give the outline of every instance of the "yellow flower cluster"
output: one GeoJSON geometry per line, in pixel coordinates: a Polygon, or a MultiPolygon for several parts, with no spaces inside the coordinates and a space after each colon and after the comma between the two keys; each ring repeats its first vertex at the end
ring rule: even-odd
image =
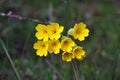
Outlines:
{"type": "Polygon", "coordinates": [[[64,51],[62,55],[62,60],[65,61],[69,62],[73,59],[75,58],[79,60],[81,60],[86,56],[85,52],[82,47],[76,45],[72,39],[70,38],[66,38],[62,40],[61,45],[61,50],[63,50],[64,51]]]}
{"type": "Polygon", "coordinates": [[[38,40],[38,41],[34,43],[33,48],[36,49],[36,54],[40,56],[47,56],[49,51],[49,53],[53,53],[58,54],[60,51],[61,45],[59,39],[61,37],[61,33],[63,32],[64,27],[59,25],[58,23],[53,23],[48,25],[38,24],[35,29],[37,30],[35,31],[37,31],[35,35],[38,40]]]}
{"type": "Polygon", "coordinates": [[[57,40],[61,37],[60,33],[63,31],[64,27],[63,26],[59,26],[59,24],[57,23],[53,23],[49,25],[38,24],[36,27],[36,31],[37,31],[35,35],[36,36],[38,40],[42,40],[45,41],[43,42],[48,41],[48,39],[53,40],[57,40]]]}
{"type": "MultiPolygon", "coordinates": [[[[68,36],[67,36],[63,38],[60,37],[62,37],[61,34],[63,31],[64,27],[59,25],[58,23],[53,23],[46,25],[42,24],[38,24],[35,29],[37,30],[35,31],[37,31],[35,35],[38,41],[34,43],[33,48],[36,49],[36,54],[39,56],[47,56],[49,52],[51,55],[52,53],[56,54],[60,53],[60,49],[61,50],[63,51],[62,56],[62,60],[68,62],[72,61],[70,60],[77,58],[75,59],[82,60],[86,55],[86,54],[82,47],[78,46],[73,39],[68,36]]],[[[85,25],[82,21],[81,23],[75,24],[73,28],[69,29],[68,34],[74,37],[74,39],[78,39],[79,41],[83,41],[85,38],[86,37],[89,35],[89,29],[86,28],[86,23],[85,25]]]]}

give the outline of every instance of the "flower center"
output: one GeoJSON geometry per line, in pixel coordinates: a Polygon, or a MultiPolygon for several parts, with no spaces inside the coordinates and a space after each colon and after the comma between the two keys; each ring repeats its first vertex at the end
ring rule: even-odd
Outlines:
{"type": "Polygon", "coordinates": [[[53,30],[53,33],[56,33],[56,30],[53,30]]]}
{"type": "Polygon", "coordinates": [[[75,53],[79,53],[81,51],[79,49],[75,49],[75,53]]]}
{"type": "Polygon", "coordinates": [[[46,47],[43,43],[43,45],[41,45],[42,49],[44,49],[46,47]]]}
{"type": "Polygon", "coordinates": [[[79,30],[78,28],[76,31],[76,34],[80,34],[81,32],[80,28],[79,30]]]}
{"type": "Polygon", "coordinates": [[[68,41],[64,41],[64,44],[68,46],[69,42],[68,41]]]}
{"type": "Polygon", "coordinates": [[[56,46],[56,43],[54,41],[53,46],[56,46]]]}
{"type": "Polygon", "coordinates": [[[63,55],[68,58],[69,56],[70,58],[71,54],[67,52],[63,55]]]}
{"type": "Polygon", "coordinates": [[[48,33],[46,32],[48,31],[44,30],[43,29],[44,33],[48,33]]]}

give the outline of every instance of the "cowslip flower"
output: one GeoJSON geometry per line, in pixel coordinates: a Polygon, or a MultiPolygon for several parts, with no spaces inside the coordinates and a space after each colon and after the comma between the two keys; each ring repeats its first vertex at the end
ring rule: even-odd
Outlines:
{"type": "Polygon", "coordinates": [[[74,57],[73,53],[71,52],[63,52],[62,55],[62,60],[68,62],[70,62],[74,57]]]}
{"type": "Polygon", "coordinates": [[[52,23],[49,28],[49,37],[52,41],[53,39],[58,40],[61,36],[62,31],[63,32],[64,27],[59,25],[58,23],[52,23]]]}
{"type": "Polygon", "coordinates": [[[48,51],[50,52],[48,53],[53,53],[54,51],[54,54],[58,54],[60,51],[61,45],[59,41],[60,40],[52,40],[48,42],[49,46],[48,51]]]}
{"type": "Polygon", "coordinates": [[[73,46],[75,45],[74,41],[70,38],[64,38],[61,42],[61,50],[68,52],[70,52],[71,51],[73,46]]]}
{"type": "Polygon", "coordinates": [[[48,47],[48,46],[47,42],[39,41],[38,41],[34,43],[33,48],[37,50],[36,53],[38,56],[47,56],[48,52],[47,53],[48,47]]]}
{"type": "Polygon", "coordinates": [[[43,41],[48,41],[49,35],[48,27],[49,29],[48,25],[49,26],[48,24],[47,26],[42,24],[38,24],[35,29],[37,30],[36,34],[34,35],[36,36],[38,40],[42,40],[43,38],[43,41]]]}
{"type": "Polygon", "coordinates": [[[82,47],[78,46],[76,46],[73,50],[74,57],[79,60],[81,60],[86,56],[85,52],[82,47]]]}
{"type": "MultiPolygon", "coordinates": [[[[62,60],[68,62],[69,62],[73,59],[75,58],[81,61],[86,55],[86,54],[82,47],[78,46],[75,46],[78,44],[74,44],[76,43],[69,37],[63,36],[62,34],[62,39],[61,36],[62,31],[63,33],[64,28],[65,27],[61,26],[57,23],[53,23],[46,25],[42,24],[38,24],[35,29],[37,30],[35,31],[37,31],[35,35],[38,40],[38,41],[34,43],[33,48],[36,49],[36,54],[39,56],[47,56],[49,51],[50,55],[52,53],[56,54],[60,53],[60,48],[63,51],[62,56],[62,60]],[[58,40],[61,38],[61,42],[58,40]]],[[[89,35],[89,31],[86,27],[86,24],[82,23],[77,23],[79,24],[75,24],[73,28],[69,29],[68,34],[68,35],[72,35],[74,38],[80,40],[78,41],[83,41],[85,38],[86,37],[89,35]]]]}
{"type": "Polygon", "coordinates": [[[85,38],[86,37],[89,35],[89,29],[86,28],[86,23],[85,25],[82,21],[81,23],[75,24],[74,27],[73,36],[74,38],[80,40],[78,41],[83,41],[85,38]]]}

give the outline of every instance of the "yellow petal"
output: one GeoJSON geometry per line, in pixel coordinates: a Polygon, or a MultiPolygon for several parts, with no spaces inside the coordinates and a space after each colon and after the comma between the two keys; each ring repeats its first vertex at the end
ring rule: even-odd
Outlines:
{"type": "Polygon", "coordinates": [[[56,34],[58,35],[55,35],[55,40],[58,40],[59,39],[61,35],[60,34],[56,34]]]}
{"type": "Polygon", "coordinates": [[[36,38],[40,40],[43,39],[43,34],[42,36],[40,32],[36,32],[35,37],[36,35],[36,38]]]}
{"type": "Polygon", "coordinates": [[[52,27],[59,28],[59,24],[57,23],[52,23],[52,25],[51,23],[52,27]]]}
{"type": "Polygon", "coordinates": [[[42,51],[38,49],[36,52],[37,55],[39,56],[43,56],[44,53],[40,52],[42,51]]]}
{"type": "Polygon", "coordinates": [[[39,49],[39,46],[37,42],[35,44],[34,42],[33,48],[35,49],[39,49]]]}
{"type": "Polygon", "coordinates": [[[57,54],[61,51],[58,49],[57,49],[53,51],[55,52],[53,53],[57,54]]]}
{"type": "Polygon", "coordinates": [[[79,35],[78,40],[81,41],[85,40],[84,36],[80,36],[79,35]]]}
{"type": "Polygon", "coordinates": [[[48,41],[48,36],[45,36],[43,40],[44,42],[48,41]]]}
{"type": "Polygon", "coordinates": [[[82,29],[86,28],[86,24],[85,24],[82,22],[81,21],[78,25],[78,27],[80,27],[82,29]]]}
{"type": "Polygon", "coordinates": [[[82,35],[83,33],[86,38],[89,34],[89,30],[88,29],[84,29],[82,32],[82,35]]]}
{"type": "Polygon", "coordinates": [[[44,56],[47,56],[48,55],[47,50],[44,54],[44,56]]]}
{"type": "Polygon", "coordinates": [[[45,27],[45,25],[41,24],[39,24],[34,28],[38,31],[40,31],[42,27],[45,27]]]}
{"type": "Polygon", "coordinates": [[[62,25],[59,29],[59,33],[63,32],[64,28],[62,25]]]}

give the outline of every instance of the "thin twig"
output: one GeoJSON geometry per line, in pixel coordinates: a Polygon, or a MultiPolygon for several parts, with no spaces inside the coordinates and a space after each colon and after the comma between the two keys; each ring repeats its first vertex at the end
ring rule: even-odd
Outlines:
{"type": "Polygon", "coordinates": [[[49,21],[53,21],[53,5],[50,1],[49,4],[48,13],[49,21]]]}
{"type": "Polygon", "coordinates": [[[65,80],[64,79],[61,75],[50,62],[46,59],[45,60],[50,67],[56,72],[61,79],[61,80],[65,80]]]}
{"type": "Polygon", "coordinates": [[[19,73],[17,71],[12,59],[11,58],[8,52],[8,51],[5,46],[2,40],[0,38],[0,42],[5,52],[5,53],[9,60],[15,73],[18,79],[19,80],[21,80],[19,73]]]}
{"type": "Polygon", "coordinates": [[[71,62],[72,64],[75,75],[76,80],[79,80],[79,77],[77,71],[78,70],[75,63],[73,61],[71,62]]]}
{"type": "Polygon", "coordinates": [[[23,21],[21,20],[29,21],[37,23],[41,23],[48,24],[48,22],[43,22],[37,19],[28,18],[22,17],[23,16],[13,14],[12,11],[10,11],[7,13],[0,12],[0,16],[5,17],[13,18],[18,20],[23,21]]]}
{"type": "Polygon", "coordinates": [[[79,78],[80,74],[79,71],[78,66],[75,60],[73,60],[76,70],[78,78],[78,80],[81,80],[79,78]]]}

